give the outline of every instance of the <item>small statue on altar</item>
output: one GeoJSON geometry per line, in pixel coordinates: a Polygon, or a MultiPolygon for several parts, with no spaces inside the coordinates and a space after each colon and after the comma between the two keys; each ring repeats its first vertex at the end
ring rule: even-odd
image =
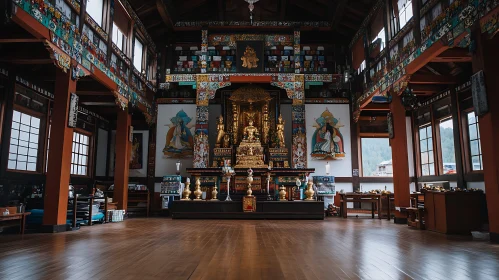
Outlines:
{"type": "Polygon", "coordinates": [[[229,134],[225,134],[223,139],[224,143],[223,144],[223,148],[229,148],[230,146],[230,138],[229,134]]]}
{"type": "Polygon", "coordinates": [[[285,122],[283,119],[281,113],[278,118],[277,130],[277,134],[279,142],[279,147],[285,147],[284,132],[284,126],[285,122]]]}
{"type": "Polygon", "coordinates": [[[251,118],[249,121],[249,125],[244,128],[244,135],[246,140],[250,142],[255,142],[259,140],[258,130],[257,128],[253,126],[253,121],[251,118]]]}
{"type": "Polygon", "coordinates": [[[224,138],[225,133],[224,128],[223,116],[221,114],[219,118],[218,117],[217,131],[216,146],[219,147],[220,147],[224,138]]]}

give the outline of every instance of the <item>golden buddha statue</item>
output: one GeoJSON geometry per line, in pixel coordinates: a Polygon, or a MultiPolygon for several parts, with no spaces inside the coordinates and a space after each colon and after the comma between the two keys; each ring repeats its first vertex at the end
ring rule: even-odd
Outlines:
{"type": "Polygon", "coordinates": [[[284,126],[285,122],[283,119],[281,113],[278,118],[277,130],[277,134],[279,142],[279,147],[285,147],[284,132],[284,126]]]}
{"type": "Polygon", "coordinates": [[[217,131],[216,146],[219,147],[220,147],[224,138],[225,133],[224,128],[223,116],[221,114],[219,118],[218,117],[217,131]]]}
{"type": "Polygon", "coordinates": [[[258,129],[254,126],[253,125],[253,121],[254,120],[250,119],[248,124],[250,124],[244,128],[244,132],[245,140],[247,140],[249,142],[257,142],[259,139],[258,129]]]}

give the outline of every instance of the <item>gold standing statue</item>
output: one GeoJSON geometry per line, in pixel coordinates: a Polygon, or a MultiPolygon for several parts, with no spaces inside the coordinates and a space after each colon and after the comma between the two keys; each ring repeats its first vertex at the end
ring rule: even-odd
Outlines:
{"type": "Polygon", "coordinates": [[[225,133],[224,128],[224,124],[223,117],[221,114],[220,117],[218,119],[217,130],[216,147],[220,147],[224,138],[225,133]]]}
{"type": "Polygon", "coordinates": [[[285,147],[284,130],[284,126],[285,122],[283,119],[281,113],[278,118],[277,130],[277,134],[279,142],[279,147],[285,147]]]}
{"type": "Polygon", "coordinates": [[[268,141],[270,126],[269,119],[268,104],[265,104],[263,108],[263,122],[262,133],[262,137],[263,143],[268,143],[268,141]]]}
{"type": "Polygon", "coordinates": [[[233,122],[232,130],[233,144],[235,144],[237,143],[238,135],[238,113],[237,106],[236,104],[232,104],[233,122]]]}

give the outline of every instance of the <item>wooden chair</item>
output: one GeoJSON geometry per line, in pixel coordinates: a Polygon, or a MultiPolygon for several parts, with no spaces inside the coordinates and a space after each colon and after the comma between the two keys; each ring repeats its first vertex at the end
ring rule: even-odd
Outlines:
{"type": "Polygon", "coordinates": [[[424,220],[424,208],[420,208],[410,207],[406,209],[408,218],[407,220],[408,226],[414,227],[418,229],[424,230],[425,229],[424,220]]]}

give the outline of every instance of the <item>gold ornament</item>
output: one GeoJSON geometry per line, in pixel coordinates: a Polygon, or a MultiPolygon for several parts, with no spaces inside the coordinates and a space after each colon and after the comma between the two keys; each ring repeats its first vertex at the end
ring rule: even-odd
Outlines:
{"type": "Polygon", "coordinates": [[[223,117],[221,114],[220,117],[218,119],[217,130],[216,147],[220,147],[224,138],[225,133],[224,130],[224,124],[223,117]]]}
{"type": "Polygon", "coordinates": [[[255,51],[252,47],[248,46],[247,46],[243,55],[244,56],[240,58],[243,62],[242,67],[249,68],[247,69],[257,68],[259,59],[258,60],[257,55],[255,51]]]}
{"type": "Polygon", "coordinates": [[[279,141],[279,147],[283,148],[284,146],[285,148],[284,131],[284,127],[285,123],[283,119],[281,113],[278,118],[277,130],[277,134],[279,141]]]}
{"type": "Polygon", "coordinates": [[[202,192],[200,186],[201,184],[199,178],[198,178],[195,183],[195,188],[194,195],[197,197],[194,200],[198,201],[203,199],[201,199],[202,192]]]}
{"type": "Polygon", "coordinates": [[[307,191],[306,189],[305,194],[307,198],[305,200],[309,201],[314,200],[313,197],[313,196],[315,192],[313,189],[313,182],[310,178],[307,184],[307,191]]]}
{"type": "Polygon", "coordinates": [[[189,198],[191,193],[190,188],[190,180],[188,177],[185,184],[185,187],[183,193],[183,198],[180,200],[190,200],[190,198],[189,198]]]}
{"type": "Polygon", "coordinates": [[[279,201],[287,201],[285,197],[286,197],[286,187],[282,186],[278,189],[280,189],[279,194],[280,198],[279,196],[279,201]]]}

